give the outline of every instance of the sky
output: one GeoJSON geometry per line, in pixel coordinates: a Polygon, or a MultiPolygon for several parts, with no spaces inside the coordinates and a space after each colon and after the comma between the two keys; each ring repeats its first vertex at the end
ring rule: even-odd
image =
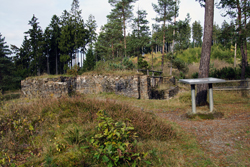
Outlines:
{"type": "MultiPolygon", "coordinates": [[[[43,31],[50,23],[51,19],[54,14],[61,17],[63,10],[70,11],[71,7],[72,0],[0,0],[1,7],[0,14],[0,32],[5,39],[5,43],[6,41],[8,46],[11,44],[20,47],[23,41],[24,37],[24,32],[28,31],[32,27],[28,23],[31,19],[34,14],[38,19],[39,24],[43,31]]],[[[98,26],[97,31],[98,33],[102,25],[106,24],[107,20],[106,16],[109,14],[112,8],[108,2],[108,0],[79,0],[80,4],[80,8],[82,11],[82,16],[84,20],[87,20],[89,15],[91,14],[94,16],[98,26]]],[[[200,21],[202,26],[204,25],[204,13],[205,9],[200,6],[199,3],[194,0],[180,0],[179,9],[179,15],[177,20],[184,20],[189,12],[191,18],[190,25],[195,21],[200,21]]],[[[157,0],[139,0],[134,4],[134,11],[138,9],[142,10],[146,10],[148,14],[147,19],[150,22],[149,25],[150,26],[156,22],[152,19],[158,15],[153,11],[152,3],[157,4],[157,0]]],[[[226,18],[221,16],[221,14],[226,12],[215,8],[214,22],[220,26],[225,19],[229,23],[231,18],[226,18]]]]}

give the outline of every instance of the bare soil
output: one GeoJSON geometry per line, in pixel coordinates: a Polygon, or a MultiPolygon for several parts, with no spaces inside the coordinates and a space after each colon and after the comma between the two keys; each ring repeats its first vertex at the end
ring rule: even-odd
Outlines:
{"type": "Polygon", "coordinates": [[[250,158],[249,149],[250,151],[250,114],[247,110],[239,112],[236,107],[234,109],[235,111],[223,118],[210,120],[192,119],[194,120],[188,119],[185,114],[187,112],[181,109],[177,109],[174,111],[166,111],[163,113],[157,113],[157,115],[168,120],[176,123],[182,127],[186,131],[195,135],[198,142],[209,157],[216,160],[220,166],[250,166],[249,162],[250,158]]]}

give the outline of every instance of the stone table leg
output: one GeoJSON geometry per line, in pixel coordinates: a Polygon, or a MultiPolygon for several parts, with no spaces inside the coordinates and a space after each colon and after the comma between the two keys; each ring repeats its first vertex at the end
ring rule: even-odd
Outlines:
{"type": "Polygon", "coordinates": [[[209,104],[210,112],[213,112],[213,92],[212,83],[209,83],[209,104]]]}
{"type": "Polygon", "coordinates": [[[192,105],[192,113],[195,114],[196,112],[196,108],[195,95],[195,85],[191,85],[191,91],[192,105]]]}

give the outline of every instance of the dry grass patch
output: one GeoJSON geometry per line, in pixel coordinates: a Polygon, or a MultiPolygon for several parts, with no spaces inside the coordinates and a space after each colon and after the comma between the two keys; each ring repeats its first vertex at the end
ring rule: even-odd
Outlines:
{"type": "Polygon", "coordinates": [[[0,111],[0,131],[1,135],[0,140],[0,154],[2,158],[0,162],[1,165],[16,165],[25,164],[29,166],[59,165],[60,166],[81,166],[81,164],[91,164],[93,165],[98,162],[92,160],[90,149],[85,150],[85,146],[87,145],[85,138],[91,138],[95,132],[95,126],[97,125],[96,116],[97,111],[102,110],[116,121],[122,121],[128,118],[135,129],[134,131],[139,135],[138,140],[142,142],[145,140],[152,140],[167,141],[176,137],[176,133],[169,124],[159,119],[152,113],[146,113],[136,108],[130,107],[129,105],[117,103],[112,100],[101,100],[85,98],[82,96],[74,96],[73,98],[65,97],[58,99],[41,99],[29,104],[14,105],[2,107],[0,111]],[[79,137],[79,140],[83,140],[83,143],[71,143],[66,140],[71,134],[71,139],[79,137]]]}
{"type": "Polygon", "coordinates": [[[225,61],[217,59],[213,59],[215,60],[210,60],[210,64],[211,66],[212,64],[213,68],[220,69],[224,67],[233,67],[233,64],[230,64],[225,61]]]}

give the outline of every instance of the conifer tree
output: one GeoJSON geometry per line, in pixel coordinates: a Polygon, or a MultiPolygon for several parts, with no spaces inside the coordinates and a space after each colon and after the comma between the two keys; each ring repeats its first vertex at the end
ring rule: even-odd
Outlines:
{"type": "Polygon", "coordinates": [[[158,17],[155,18],[156,21],[160,23],[163,22],[162,26],[163,32],[162,52],[162,60],[161,69],[163,72],[164,61],[165,47],[166,29],[166,23],[171,21],[176,14],[178,10],[178,6],[177,8],[176,3],[174,0],[158,0],[158,4],[152,4],[153,7],[155,12],[158,14],[158,17]]]}
{"type": "Polygon", "coordinates": [[[202,31],[202,27],[199,20],[198,23],[196,20],[192,25],[192,35],[194,47],[197,46],[201,46],[202,42],[202,37],[203,35],[202,31]]]}
{"type": "Polygon", "coordinates": [[[149,43],[150,39],[149,35],[150,35],[149,27],[148,24],[148,20],[146,20],[146,18],[147,14],[145,10],[138,10],[137,12],[137,16],[132,20],[134,21],[133,26],[134,29],[133,32],[135,35],[135,40],[133,42],[135,46],[136,50],[137,60],[137,64],[139,61],[139,55],[142,54],[143,50],[142,49],[149,43]]]}
{"type": "Polygon", "coordinates": [[[42,44],[43,40],[42,37],[43,33],[41,27],[39,26],[39,22],[36,21],[39,19],[37,19],[34,14],[32,18],[29,22],[29,24],[32,28],[28,30],[28,31],[24,33],[29,35],[29,39],[32,50],[31,55],[31,64],[30,64],[32,68],[32,74],[35,75],[39,75],[41,74],[42,62],[43,55],[42,52],[42,44]]]}
{"type": "Polygon", "coordinates": [[[114,8],[115,6],[115,11],[116,9],[118,16],[119,14],[122,19],[123,27],[124,44],[124,53],[125,57],[127,56],[126,53],[126,23],[129,19],[130,20],[133,15],[132,12],[132,8],[133,6],[131,4],[137,1],[135,0],[109,0],[109,2],[114,8]]]}
{"type": "Polygon", "coordinates": [[[9,46],[6,45],[5,38],[1,36],[3,35],[0,32],[0,89],[2,94],[3,94],[5,90],[11,89],[15,88],[15,82],[20,81],[20,79],[14,75],[15,71],[14,65],[10,58],[7,56],[11,54],[11,51],[9,50],[9,46]]]}
{"type": "Polygon", "coordinates": [[[177,25],[177,29],[175,35],[176,36],[175,43],[176,41],[175,48],[177,50],[184,50],[188,48],[190,43],[191,32],[191,28],[189,24],[190,20],[189,14],[187,14],[187,18],[183,21],[182,20],[178,21],[176,25],[177,25]]]}
{"type": "Polygon", "coordinates": [[[51,22],[49,26],[50,31],[51,35],[51,50],[50,54],[52,58],[51,65],[52,63],[54,68],[55,67],[55,71],[53,67],[51,70],[52,70],[57,76],[61,68],[59,59],[60,51],[59,46],[60,36],[61,34],[60,19],[57,15],[53,15],[51,22]]]}
{"type": "Polygon", "coordinates": [[[242,58],[241,69],[241,79],[245,79],[245,74],[246,66],[248,65],[247,60],[247,31],[248,33],[247,27],[247,23],[249,19],[250,11],[250,2],[246,0],[221,0],[219,4],[219,7],[222,8],[227,9],[225,15],[225,16],[228,15],[236,19],[237,30],[238,34],[237,39],[237,43],[239,46],[241,53],[242,58]]]}
{"type": "MultiPolygon", "coordinates": [[[[214,0],[206,0],[205,3],[205,13],[204,30],[204,34],[202,48],[200,64],[199,68],[199,72],[198,77],[201,78],[207,78],[209,75],[209,68],[211,51],[212,39],[213,28],[214,10],[214,0]]],[[[205,105],[207,102],[207,94],[208,84],[199,84],[197,87],[196,105],[205,105]]]]}

